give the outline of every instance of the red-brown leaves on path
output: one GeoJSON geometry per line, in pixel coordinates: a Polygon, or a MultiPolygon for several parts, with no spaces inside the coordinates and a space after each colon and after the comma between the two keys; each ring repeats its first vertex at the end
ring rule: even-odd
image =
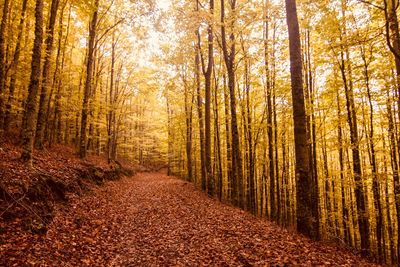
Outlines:
{"type": "Polygon", "coordinates": [[[40,237],[23,244],[17,242],[11,246],[24,246],[22,254],[12,256],[13,247],[1,245],[1,264],[10,265],[24,263],[28,265],[37,264],[44,266],[265,266],[306,265],[369,266],[367,262],[341,249],[318,243],[292,233],[262,219],[257,218],[236,208],[217,202],[194,188],[191,184],[159,174],[151,173],[142,174],[114,182],[110,182],[80,199],[74,199],[69,210],[65,209],[59,211],[45,236],[40,237]]]}

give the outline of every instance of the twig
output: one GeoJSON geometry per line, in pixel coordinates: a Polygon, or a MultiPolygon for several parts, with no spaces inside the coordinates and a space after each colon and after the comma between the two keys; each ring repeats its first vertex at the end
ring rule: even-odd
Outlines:
{"type": "MultiPolygon", "coordinates": [[[[1,218],[6,211],[7,213],[7,209],[8,211],[13,205],[14,207],[14,204],[19,202],[20,201],[25,198],[26,194],[25,193],[22,197],[17,200],[16,200],[7,207],[0,215],[1,218]]],[[[10,197],[14,199],[11,195],[7,192],[8,195],[10,195],[10,197]]]]}
{"type": "Polygon", "coordinates": [[[13,201],[13,203],[6,208],[6,210],[1,213],[0,217],[10,208],[15,204],[17,204],[29,212],[34,215],[44,224],[46,224],[46,222],[33,210],[28,206],[26,206],[22,203],[19,202],[26,197],[26,191],[24,194],[20,199],[15,199],[13,195],[9,193],[5,188],[4,190],[10,197],[13,201]]]}

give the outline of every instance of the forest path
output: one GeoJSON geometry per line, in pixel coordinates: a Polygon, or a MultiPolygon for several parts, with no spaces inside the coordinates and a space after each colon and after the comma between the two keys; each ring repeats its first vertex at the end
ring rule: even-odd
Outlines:
{"type": "Polygon", "coordinates": [[[359,258],[343,250],[312,241],[283,229],[265,220],[260,219],[238,209],[211,199],[188,183],[157,173],[140,173],[134,177],[108,183],[82,198],[74,200],[71,208],[59,212],[45,237],[34,245],[30,250],[27,262],[37,261],[54,266],[215,266],[237,266],[296,265],[317,265],[363,266],[368,264],[359,258]]]}

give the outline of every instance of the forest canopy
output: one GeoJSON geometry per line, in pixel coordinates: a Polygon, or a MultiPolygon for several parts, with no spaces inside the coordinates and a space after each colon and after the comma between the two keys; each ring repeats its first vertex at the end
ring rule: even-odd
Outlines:
{"type": "Polygon", "coordinates": [[[111,0],[1,0],[0,7],[2,12],[0,27],[0,128],[2,137],[9,135],[19,136],[22,149],[21,159],[31,166],[34,152],[59,144],[73,145],[83,160],[88,154],[106,156],[110,164],[126,159],[140,165],[160,168],[168,166],[168,173],[192,182],[211,196],[298,231],[314,239],[333,240],[343,245],[354,248],[382,263],[398,263],[400,256],[400,36],[398,16],[400,4],[398,0],[217,0],[111,0]]]}

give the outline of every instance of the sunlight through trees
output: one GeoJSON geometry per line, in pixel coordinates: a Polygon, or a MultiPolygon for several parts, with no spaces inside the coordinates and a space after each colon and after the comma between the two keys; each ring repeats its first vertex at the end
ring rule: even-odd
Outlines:
{"type": "Polygon", "coordinates": [[[119,164],[120,159],[129,160],[136,164],[157,169],[168,168],[168,173],[190,181],[209,195],[298,231],[314,239],[330,240],[357,250],[381,263],[398,264],[400,257],[400,35],[398,16],[400,4],[398,0],[248,0],[172,0],[166,1],[140,0],[2,0],[0,4],[0,136],[18,135],[22,150],[21,160],[33,167],[35,150],[43,150],[58,144],[73,145],[83,160],[89,155],[105,156],[110,164],[119,164]]]}

